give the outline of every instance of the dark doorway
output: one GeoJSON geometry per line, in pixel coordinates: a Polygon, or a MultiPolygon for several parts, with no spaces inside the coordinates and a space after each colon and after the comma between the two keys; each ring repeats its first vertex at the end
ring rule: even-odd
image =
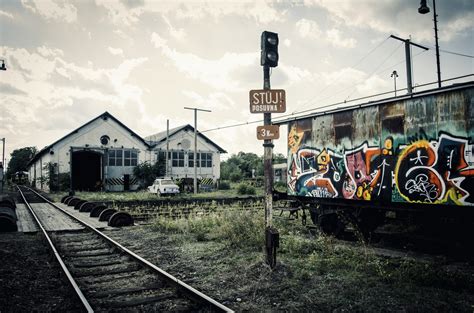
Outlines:
{"type": "Polygon", "coordinates": [[[125,174],[124,177],[124,191],[129,191],[130,189],[130,176],[129,174],[125,174]]]}
{"type": "Polygon", "coordinates": [[[72,153],[72,184],[74,190],[83,191],[94,191],[101,190],[102,183],[101,170],[101,161],[102,155],[99,153],[88,151],[77,151],[72,153]]]}

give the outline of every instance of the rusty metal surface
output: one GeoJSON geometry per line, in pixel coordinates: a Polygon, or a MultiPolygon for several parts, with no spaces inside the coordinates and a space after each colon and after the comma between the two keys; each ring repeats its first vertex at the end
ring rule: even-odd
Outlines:
{"type": "Polygon", "coordinates": [[[463,89],[449,90],[401,100],[395,99],[391,102],[327,114],[288,122],[288,194],[300,196],[362,200],[370,201],[375,200],[385,203],[396,202],[474,206],[474,137],[474,87],[468,86],[463,89]]]}

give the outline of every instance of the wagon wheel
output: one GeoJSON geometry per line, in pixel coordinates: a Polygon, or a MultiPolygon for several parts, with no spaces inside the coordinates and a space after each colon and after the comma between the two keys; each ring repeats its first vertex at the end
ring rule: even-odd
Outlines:
{"type": "Polygon", "coordinates": [[[323,233],[337,237],[339,237],[343,232],[345,228],[345,223],[341,220],[337,214],[338,213],[329,213],[331,214],[326,214],[318,216],[318,225],[320,229],[323,233]]]}

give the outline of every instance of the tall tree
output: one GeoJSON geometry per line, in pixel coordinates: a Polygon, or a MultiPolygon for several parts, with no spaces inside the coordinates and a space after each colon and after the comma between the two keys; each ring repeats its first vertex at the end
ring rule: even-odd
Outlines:
{"type": "Polygon", "coordinates": [[[10,155],[10,160],[8,164],[7,179],[11,179],[14,173],[21,171],[27,171],[27,165],[29,161],[33,158],[37,151],[37,147],[24,147],[26,148],[17,149],[13,151],[10,155]]]}

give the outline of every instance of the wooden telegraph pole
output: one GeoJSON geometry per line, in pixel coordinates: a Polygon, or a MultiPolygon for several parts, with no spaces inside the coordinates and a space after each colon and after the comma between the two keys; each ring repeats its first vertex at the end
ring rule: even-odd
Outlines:
{"type": "Polygon", "coordinates": [[[270,67],[276,67],[278,64],[278,34],[270,32],[264,31],[261,37],[261,64],[263,68],[264,79],[263,90],[252,90],[249,92],[250,108],[250,113],[263,113],[264,117],[264,126],[257,126],[257,138],[264,141],[263,145],[264,149],[264,173],[265,179],[264,183],[265,197],[265,237],[266,259],[267,264],[273,269],[276,265],[276,250],[279,245],[279,233],[272,225],[273,193],[273,170],[272,166],[273,150],[273,139],[279,139],[279,127],[271,124],[271,113],[282,113],[286,111],[285,90],[271,90],[270,81],[270,67]]]}

